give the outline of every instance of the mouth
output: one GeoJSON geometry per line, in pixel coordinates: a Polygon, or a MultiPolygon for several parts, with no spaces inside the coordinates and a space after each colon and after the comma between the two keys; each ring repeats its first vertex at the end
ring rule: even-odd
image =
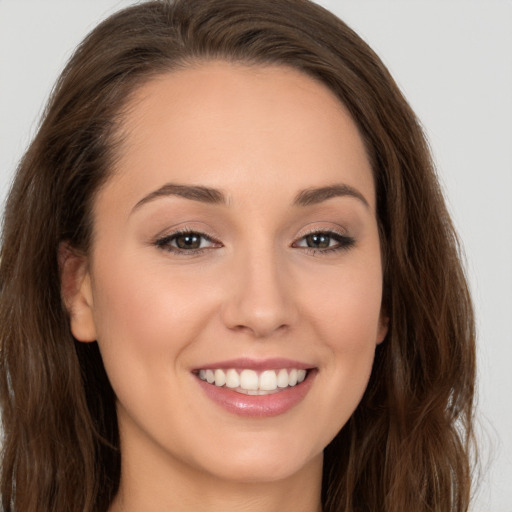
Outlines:
{"type": "Polygon", "coordinates": [[[192,372],[205,395],[224,410],[242,417],[262,418],[280,415],[295,408],[305,399],[313,385],[315,378],[318,373],[318,368],[310,364],[284,358],[259,359],[239,358],[196,367],[192,372]]]}
{"type": "Polygon", "coordinates": [[[232,391],[246,395],[263,396],[278,393],[302,383],[307,377],[310,370],[302,368],[281,368],[259,371],[248,368],[239,369],[233,368],[210,368],[206,369],[201,369],[195,372],[199,379],[213,386],[220,388],[226,388],[232,391]]]}

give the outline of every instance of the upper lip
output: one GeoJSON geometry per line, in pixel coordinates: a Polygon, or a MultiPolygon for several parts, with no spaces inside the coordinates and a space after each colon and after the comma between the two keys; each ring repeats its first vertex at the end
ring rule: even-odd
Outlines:
{"type": "Polygon", "coordinates": [[[314,368],[314,365],[298,361],[285,358],[252,359],[252,358],[238,358],[227,360],[208,363],[194,368],[194,372],[203,369],[238,369],[251,369],[256,371],[260,371],[285,368],[286,369],[302,369],[306,370],[314,368]]]}

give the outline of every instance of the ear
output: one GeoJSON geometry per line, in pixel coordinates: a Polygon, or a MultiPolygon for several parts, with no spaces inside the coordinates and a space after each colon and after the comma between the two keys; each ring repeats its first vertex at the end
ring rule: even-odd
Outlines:
{"type": "Polygon", "coordinates": [[[376,339],[377,344],[379,344],[383,342],[388,332],[389,326],[389,316],[388,316],[383,308],[381,311],[379,320],[379,324],[377,334],[377,341],[376,339]]]}
{"type": "Polygon", "coordinates": [[[87,257],[71,248],[69,244],[64,242],[60,244],[59,248],[58,259],[60,271],[61,287],[61,295],[66,308],[70,317],[70,325],[73,336],[79,341],[84,342],[91,342],[96,340],[96,328],[94,320],[93,297],[87,257]]]}

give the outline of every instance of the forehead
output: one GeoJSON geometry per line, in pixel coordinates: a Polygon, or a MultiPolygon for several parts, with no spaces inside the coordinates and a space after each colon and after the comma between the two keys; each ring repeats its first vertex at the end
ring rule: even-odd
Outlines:
{"type": "Polygon", "coordinates": [[[223,62],[210,62],[161,75],[139,88],[132,97],[121,122],[122,144],[111,185],[126,186],[142,195],[171,181],[182,184],[204,185],[226,191],[228,198],[231,190],[242,193],[241,184],[249,192],[275,195],[280,190],[294,196],[297,190],[341,182],[364,190],[370,204],[374,202],[373,179],[363,143],[356,126],[342,103],[326,86],[295,69],[281,66],[253,66],[223,62]]]}

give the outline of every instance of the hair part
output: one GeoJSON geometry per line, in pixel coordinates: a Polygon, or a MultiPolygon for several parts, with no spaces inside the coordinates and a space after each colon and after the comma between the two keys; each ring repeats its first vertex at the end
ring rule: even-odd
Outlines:
{"type": "Polygon", "coordinates": [[[35,138],[21,162],[6,205],[0,255],[0,394],[4,435],[1,476],[3,510],[106,512],[118,489],[121,463],[114,394],[104,370],[97,344],[79,344],[70,333],[68,312],[61,298],[58,252],[63,242],[86,255],[93,240],[93,199],[112,173],[122,142],[122,121],[133,94],[141,85],[159,75],[212,60],[258,65],[291,66],[322,82],[338,96],[358,126],[372,166],[377,194],[377,214],[384,261],[384,308],[390,321],[387,339],[378,346],[369,385],[355,413],[325,451],[322,501],[325,512],[393,511],[400,510],[462,512],[468,509],[471,477],[470,455],[475,371],[474,324],[471,303],[459,255],[458,243],[442,196],[421,126],[381,61],[355,33],[331,13],[307,0],[162,0],[142,3],[114,14],[94,29],[77,49],[58,80],[35,138]]]}

